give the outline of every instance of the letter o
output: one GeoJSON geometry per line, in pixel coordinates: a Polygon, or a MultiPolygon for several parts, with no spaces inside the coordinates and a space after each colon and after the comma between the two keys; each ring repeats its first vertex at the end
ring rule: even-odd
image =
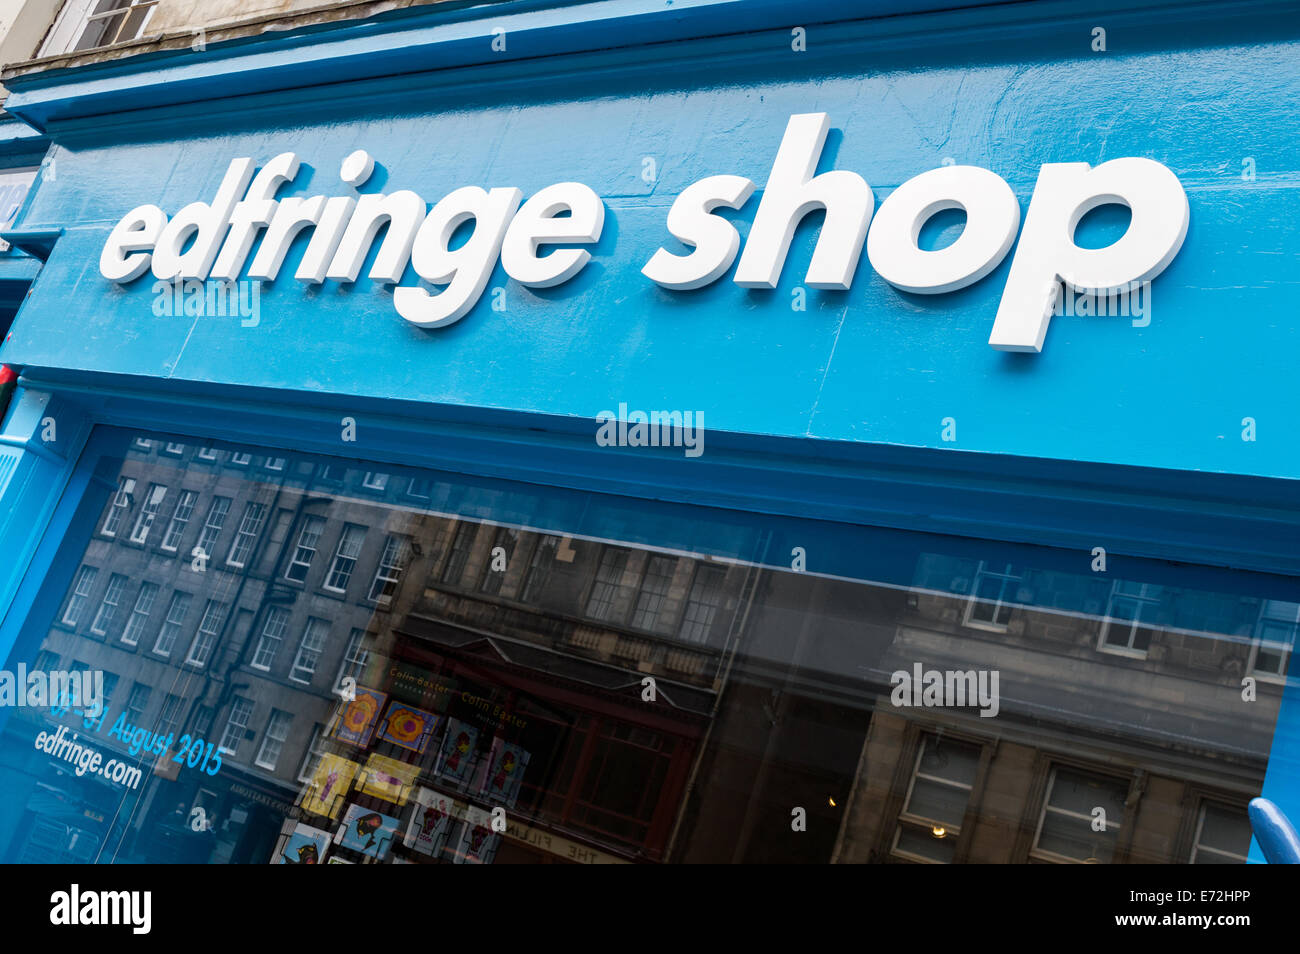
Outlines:
{"type": "Polygon", "coordinates": [[[938,294],[970,286],[994,270],[1012,247],[1020,224],[1020,208],[1013,191],[999,175],[980,167],[955,165],[931,170],[906,181],[882,203],[873,220],[867,240],[867,253],[873,269],[899,290],[922,294],[938,294]],[[932,216],[943,210],[962,208],[968,217],[961,235],[948,247],[931,251],[921,250],[917,242],[922,228],[932,216]]]}

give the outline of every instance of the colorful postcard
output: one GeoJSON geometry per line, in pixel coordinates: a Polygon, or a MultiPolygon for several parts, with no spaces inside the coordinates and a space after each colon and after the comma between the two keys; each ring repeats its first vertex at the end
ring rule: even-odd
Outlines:
{"type": "Polygon", "coordinates": [[[496,804],[511,808],[515,806],[524,772],[530,758],[529,753],[497,736],[493,741],[488,760],[488,766],[481,783],[481,794],[496,804]]]}
{"type": "Polygon", "coordinates": [[[277,858],[272,861],[273,864],[321,864],[331,839],[330,832],[302,823],[298,823],[277,858]]]}
{"type": "Polygon", "coordinates": [[[453,718],[448,720],[446,733],[440,749],[435,772],[447,779],[462,783],[466,781],[473,765],[478,733],[478,728],[453,718]]]}
{"type": "Polygon", "coordinates": [[[301,806],[305,811],[318,815],[324,815],[332,819],[337,817],[338,809],[360,767],[357,763],[343,758],[335,754],[326,754],[322,758],[310,782],[301,806]]]}
{"type": "Polygon", "coordinates": [[[437,727],[440,717],[433,713],[397,702],[391,702],[379,731],[379,738],[422,755],[425,751],[437,727]]]}
{"type": "Polygon", "coordinates": [[[335,733],[335,737],[341,741],[363,749],[369,745],[385,701],[387,697],[386,693],[366,688],[358,687],[355,691],[355,698],[345,705],[339,717],[335,733]]]}
{"type": "Polygon", "coordinates": [[[334,837],[334,841],[344,847],[380,860],[386,857],[392,846],[399,823],[397,819],[353,803],[348,808],[342,825],[334,837]]]}
{"type": "Polygon", "coordinates": [[[501,835],[491,832],[491,815],[479,808],[469,807],[466,812],[465,820],[461,827],[459,841],[453,853],[453,863],[462,864],[489,864],[495,856],[501,835]]]}
{"type": "Polygon", "coordinates": [[[416,807],[404,836],[404,845],[427,855],[435,856],[440,853],[445,844],[454,820],[453,813],[455,804],[453,798],[431,789],[418,788],[415,797],[416,807]]]}
{"type": "Polygon", "coordinates": [[[418,766],[373,753],[368,759],[360,776],[360,788],[365,793],[401,805],[406,803],[419,772],[418,766]]]}

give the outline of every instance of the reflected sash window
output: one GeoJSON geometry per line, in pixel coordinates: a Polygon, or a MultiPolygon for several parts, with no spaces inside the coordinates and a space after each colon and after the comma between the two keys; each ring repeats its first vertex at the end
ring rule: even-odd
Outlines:
{"type": "Polygon", "coordinates": [[[238,748],[245,735],[248,723],[253,711],[253,705],[251,701],[242,697],[236,697],[232,705],[228,719],[222,733],[218,751],[233,756],[238,755],[238,748]]]}
{"type": "Polygon", "coordinates": [[[290,679],[309,685],[315,672],[318,661],[326,643],[329,631],[329,623],[322,619],[311,617],[307,622],[298,650],[291,668],[290,679]]]}
{"type": "Polygon", "coordinates": [[[161,544],[162,549],[172,551],[177,550],[185,529],[192,515],[195,503],[198,495],[193,491],[185,490],[180,493],[177,503],[161,544]]]}
{"type": "Polygon", "coordinates": [[[65,608],[62,621],[66,626],[77,627],[98,573],[97,567],[85,565],[80,568],[72,593],[65,608]]]}
{"type": "Polygon", "coordinates": [[[129,513],[136,484],[134,478],[120,477],[117,491],[101,529],[102,534],[109,537],[115,537],[125,516],[129,513]]]}
{"type": "Polygon", "coordinates": [[[169,656],[182,630],[182,627],[192,601],[192,595],[175,590],[152,651],[156,654],[162,656],[169,656]]]}
{"type": "Polygon", "coordinates": [[[967,809],[974,787],[981,756],[981,747],[974,744],[927,734],[922,736],[894,839],[893,853],[914,860],[948,864],[953,860],[967,809]]]}
{"type": "Polygon", "coordinates": [[[368,595],[368,599],[385,607],[391,603],[405,569],[409,561],[411,541],[409,537],[390,533],[386,538],[383,550],[368,595]]]}
{"type": "Polygon", "coordinates": [[[127,576],[120,574],[112,574],[100,604],[90,628],[91,632],[97,635],[105,635],[112,624],[124,588],[127,582],[127,576]]]}
{"type": "Polygon", "coordinates": [[[684,641],[695,643],[707,643],[722,599],[725,568],[701,563],[697,568],[683,616],[679,634],[684,641]]]}
{"type": "Polygon", "coordinates": [[[230,508],[231,498],[217,496],[213,498],[196,548],[205,556],[209,556],[214,552],[214,548],[222,530],[230,508]]]}
{"type": "Polygon", "coordinates": [[[228,610],[228,604],[210,598],[206,604],[195,636],[186,659],[186,663],[198,667],[206,666],[212,651],[225,620],[228,610]]]}
{"type": "Polygon", "coordinates": [[[131,613],[121,637],[121,641],[127,645],[136,646],[147,625],[160,585],[149,582],[143,582],[141,586],[131,613]]]}
{"type": "Polygon", "coordinates": [[[300,531],[290,563],[285,572],[285,578],[300,583],[305,581],[317,551],[318,544],[326,522],[323,517],[311,515],[305,518],[300,531]]]}
{"type": "Polygon", "coordinates": [[[288,737],[293,714],[273,708],[264,735],[263,741],[255,760],[257,766],[270,771],[275,769],[288,737]]]}
{"type": "Polygon", "coordinates": [[[335,684],[334,688],[335,694],[343,689],[347,679],[353,680],[354,684],[360,682],[369,661],[369,636],[363,629],[352,629],[335,684]]]}
{"type": "Polygon", "coordinates": [[[290,614],[286,609],[277,606],[269,609],[251,664],[255,668],[268,671],[273,663],[285,634],[290,614]]]}
{"type": "Polygon", "coordinates": [[[1300,629],[1300,603],[1271,600],[1263,600],[1255,631],[1255,638],[1252,644],[1249,672],[1268,681],[1282,681],[1287,671],[1290,656],[1300,629]]]}
{"type": "Polygon", "coordinates": [[[1016,594],[1023,582],[1022,569],[1011,564],[990,564],[980,561],[972,586],[971,597],[967,604],[963,625],[974,628],[1000,632],[1006,631],[1015,604],[1016,594]]]}
{"type": "Polygon", "coordinates": [[[585,614],[593,619],[605,621],[614,621],[618,611],[620,599],[626,589],[622,582],[627,566],[629,551],[620,547],[606,546],[602,551],[600,560],[588,600],[585,614]]]}
{"type": "Polygon", "coordinates": [[[255,502],[248,502],[226,561],[228,565],[241,568],[245,565],[252,551],[264,523],[268,508],[263,504],[255,502]]]}
{"type": "Polygon", "coordinates": [[[1252,834],[1249,818],[1246,809],[1210,801],[1204,801],[1200,809],[1190,862],[1194,864],[1247,864],[1252,834]]]}
{"type": "Polygon", "coordinates": [[[1111,863],[1123,821],[1129,784],[1127,780],[1086,773],[1076,769],[1057,766],[1052,769],[1032,851],[1035,856],[1051,861],[1085,863],[1111,863]],[[1105,830],[1095,830],[1095,823],[1103,817],[1105,830]],[[1099,808],[1105,816],[1096,813],[1099,808]]]}
{"type": "Polygon", "coordinates": [[[145,544],[167,490],[165,485],[155,483],[150,485],[141,510],[130,535],[131,542],[139,544],[145,544]]]}
{"type": "Polygon", "coordinates": [[[1105,652],[1144,657],[1148,652],[1155,630],[1152,624],[1160,607],[1163,594],[1163,587],[1128,581],[1116,581],[1113,585],[1105,616],[1102,620],[1099,648],[1105,652]]]}
{"type": "Polygon", "coordinates": [[[634,609],[631,623],[633,627],[652,632],[663,632],[669,622],[666,605],[669,589],[677,564],[676,557],[652,556],[648,559],[634,609]]]}
{"type": "Polygon", "coordinates": [[[325,589],[341,593],[346,591],[360,553],[365,534],[365,528],[347,523],[343,528],[325,584],[325,589]]]}

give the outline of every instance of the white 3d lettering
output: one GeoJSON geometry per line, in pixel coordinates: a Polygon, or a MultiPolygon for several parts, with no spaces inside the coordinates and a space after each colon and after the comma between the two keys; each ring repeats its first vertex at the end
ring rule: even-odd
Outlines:
{"type": "MultiPolygon", "coordinates": [[[[1189,209],[1184,189],[1172,171],[1148,158],[1116,158],[1093,168],[1083,162],[1042,165],[1021,230],[1020,206],[1008,184],[993,172],[973,166],[948,166],[921,173],[898,187],[877,210],[870,185],[851,170],[816,171],[830,127],[827,113],[791,116],[743,248],[738,229],[715,212],[742,209],[756,190],[755,182],[738,175],[711,175],[683,189],[668,213],[667,230],[690,250],[681,255],[660,247],[641,272],[664,288],[685,292],[716,282],[736,264],[734,283],[749,288],[777,288],[795,229],[815,209],[826,213],[803,284],[818,289],[849,290],[863,249],[877,274],[903,292],[938,295],[974,284],[998,267],[1020,235],[988,343],[998,350],[1040,352],[1062,283],[1086,295],[1120,291],[1156,277],[1176,257],[1188,229],[1189,209]],[[1132,219],[1123,237],[1103,249],[1085,249],[1074,244],[1074,229],[1090,210],[1111,203],[1129,207],[1132,219]],[[962,209],[968,219],[958,239],[933,252],[918,247],[921,229],[932,216],[946,209],[962,209]]],[[[296,235],[312,231],[294,277],[299,281],[355,283],[381,229],[386,229],[367,277],[394,286],[394,307],[403,318],[424,328],[447,327],[468,313],[480,299],[499,260],[509,277],[526,287],[553,287],[572,279],[586,266],[604,227],[605,206],[592,188],[572,181],[547,186],[526,200],[517,188],[459,187],[427,210],[424,199],[410,190],[345,197],[276,198],[277,191],[296,176],[300,163],[295,153],[282,153],[255,173],[252,159],[233,159],[211,203],[192,202],[170,220],[160,208],[146,204],[128,212],[110,233],[100,258],[101,275],[112,282],[128,283],[151,269],[159,279],[237,280],[260,233],[261,242],[246,271],[251,280],[274,280],[296,235]],[[472,222],[469,238],[452,249],[453,234],[472,222]],[[408,265],[423,283],[400,286],[408,265]]],[[[339,179],[360,188],[374,169],[373,158],[360,150],[344,160],[339,179]]]]}

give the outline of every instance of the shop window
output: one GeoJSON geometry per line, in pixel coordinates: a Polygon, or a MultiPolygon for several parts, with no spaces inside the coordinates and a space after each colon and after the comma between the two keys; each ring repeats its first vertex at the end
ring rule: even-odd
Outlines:
{"type": "Polygon", "coordinates": [[[367,596],[369,600],[383,606],[390,605],[409,560],[411,540],[405,535],[389,534],[386,538],[381,556],[367,596]]]}
{"type": "Polygon", "coordinates": [[[118,489],[100,531],[106,536],[115,538],[125,516],[129,513],[136,484],[134,479],[122,476],[119,480],[118,489]]]}
{"type": "Polygon", "coordinates": [[[602,552],[586,607],[586,615],[593,619],[605,621],[614,621],[618,611],[619,603],[627,589],[622,582],[628,562],[629,551],[623,548],[606,546],[602,552]]]}
{"type": "Polygon", "coordinates": [[[1201,804],[1190,862],[1196,864],[1247,864],[1252,834],[1248,813],[1244,808],[1206,800],[1201,804]]]}
{"type": "Polygon", "coordinates": [[[644,573],[633,612],[631,623],[633,627],[652,632],[663,632],[669,622],[665,607],[671,581],[677,566],[676,557],[652,556],[647,560],[644,573]]]}
{"type": "Polygon", "coordinates": [[[1124,818],[1129,783],[1122,779],[1088,773],[1077,769],[1058,766],[1052,768],[1031,852],[1034,857],[1054,862],[1109,863],[1113,860],[1124,818]]]}
{"type": "Polygon", "coordinates": [[[464,572],[479,525],[463,519],[458,525],[453,538],[449,554],[440,578],[442,582],[454,585],[459,583],[464,572]]]}
{"type": "Polygon", "coordinates": [[[1115,580],[1101,626],[1099,648],[1105,652],[1138,657],[1147,656],[1155,628],[1151,625],[1160,607],[1163,588],[1149,584],[1115,580]]]}
{"type": "Polygon", "coordinates": [[[162,549],[170,551],[176,551],[193,511],[198,494],[193,491],[186,490],[181,492],[161,544],[162,549]]]}
{"type": "Polygon", "coordinates": [[[326,523],[325,519],[319,516],[309,515],[303,521],[291,560],[285,572],[285,578],[300,583],[305,581],[317,551],[318,543],[326,523]]]}
{"type": "Polygon", "coordinates": [[[556,556],[557,549],[560,538],[552,535],[544,535],[537,538],[531,555],[526,577],[520,596],[521,602],[535,602],[546,587],[556,556]]]}
{"type": "Polygon", "coordinates": [[[335,683],[333,691],[338,694],[345,688],[345,680],[352,680],[353,684],[359,683],[364,674],[370,655],[368,634],[362,629],[352,629],[349,639],[335,683]]]}
{"type": "Polygon", "coordinates": [[[186,659],[186,663],[200,668],[207,665],[219,634],[224,624],[229,607],[228,603],[209,598],[206,604],[195,636],[186,659]]]}
{"type": "Polygon", "coordinates": [[[989,564],[980,560],[971,588],[971,596],[966,606],[963,624],[968,627],[996,632],[1006,632],[1019,588],[1024,583],[1021,569],[1009,563],[989,564]]]}
{"type": "Polygon", "coordinates": [[[268,508],[265,504],[250,502],[246,505],[244,513],[226,561],[228,565],[239,568],[244,567],[252,552],[265,520],[268,508]]]}
{"type": "Polygon", "coordinates": [[[219,751],[230,756],[237,756],[240,743],[244,740],[247,726],[253,711],[253,705],[251,701],[245,698],[236,696],[233,703],[219,743],[219,751]]]}
{"type": "Polygon", "coordinates": [[[519,539],[519,530],[508,527],[498,527],[493,535],[492,544],[483,568],[479,586],[481,592],[491,595],[499,594],[512,557],[519,539]],[[495,565],[499,559],[496,555],[499,550],[503,553],[504,570],[495,565]]]}
{"type": "Polygon", "coordinates": [[[181,632],[192,601],[192,595],[177,590],[173,593],[168,609],[152,650],[156,654],[165,657],[169,656],[181,632]]]}
{"type": "Polygon", "coordinates": [[[106,634],[114,619],[127,579],[125,575],[113,573],[102,597],[101,603],[90,628],[91,633],[102,636],[106,634]]]}
{"type": "Polygon", "coordinates": [[[683,640],[692,643],[704,644],[709,642],[713,625],[722,600],[725,568],[702,564],[697,567],[683,616],[679,634],[683,640]]]}
{"type": "Polygon", "coordinates": [[[214,548],[220,536],[232,502],[230,498],[218,496],[213,498],[197,545],[199,552],[206,557],[215,552],[214,548]]]}
{"type": "Polygon", "coordinates": [[[949,863],[953,860],[974,786],[981,756],[980,746],[926,733],[921,738],[893,843],[892,853],[916,861],[949,863]]]}
{"type": "Polygon", "coordinates": [[[151,484],[145,498],[141,511],[138,516],[130,536],[131,543],[145,544],[167,490],[166,486],[156,483],[151,484]]]}
{"type": "Polygon", "coordinates": [[[269,670],[274,661],[284,637],[290,615],[289,611],[280,606],[273,606],[268,610],[265,622],[251,664],[255,669],[269,670]]]}
{"type": "Polygon", "coordinates": [[[1266,681],[1279,682],[1284,680],[1297,635],[1300,631],[1300,603],[1271,600],[1263,600],[1256,624],[1248,668],[1250,673],[1266,681]]]}
{"type": "Polygon", "coordinates": [[[67,0],[40,51],[40,56],[51,56],[100,48],[137,39],[144,34],[158,0],[67,0]]]}
{"type": "Polygon", "coordinates": [[[142,583],[138,593],[130,616],[123,630],[121,641],[128,646],[136,646],[147,625],[152,609],[160,588],[158,584],[147,582],[142,583]]]}
{"type": "Polygon", "coordinates": [[[319,659],[327,641],[329,630],[329,623],[325,620],[309,616],[307,621],[299,647],[290,671],[290,678],[295,681],[308,684],[312,681],[319,659]]]}
{"type": "Polygon", "coordinates": [[[70,597],[66,605],[62,620],[64,625],[74,628],[78,625],[98,573],[98,568],[84,564],[79,571],[70,597]]]}
{"type": "Polygon", "coordinates": [[[255,763],[258,767],[271,771],[275,770],[288,737],[293,717],[292,713],[276,709],[272,709],[264,735],[262,744],[255,759],[255,763]]]}
{"type": "Polygon", "coordinates": [[[362,547],[366,528],[356,525],[346,523],[342,532],[324,585],[325,589],[341,593],[346,591],[362,547]]]}

